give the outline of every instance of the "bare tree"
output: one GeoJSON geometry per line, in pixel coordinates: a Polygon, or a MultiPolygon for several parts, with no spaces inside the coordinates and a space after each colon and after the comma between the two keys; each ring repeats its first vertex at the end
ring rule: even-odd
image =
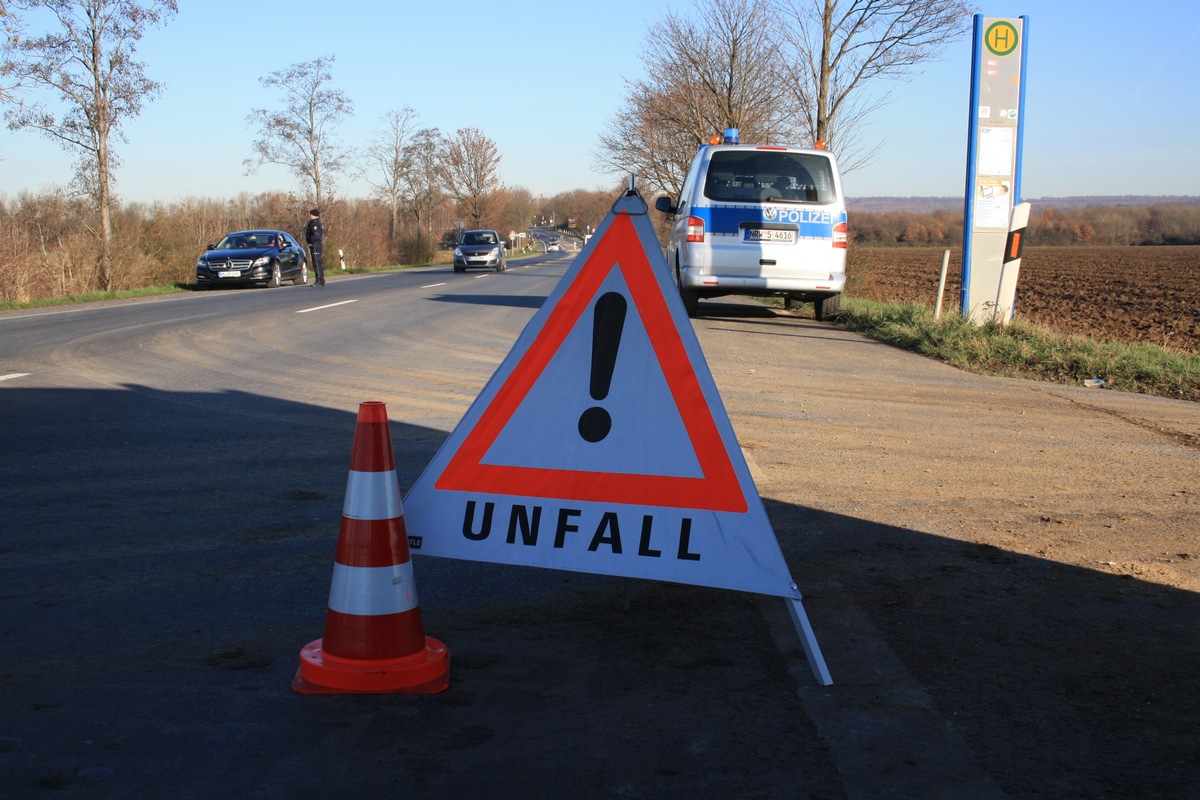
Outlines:
{"type": "Polygon", "coordinates": [[[971,8],[958,0],[777,0],[782,25],[780,31],[784,46],[782,64],[786,67],[789,87],[804,118],[809,140],[822,142],[837,154],[844,172],[866,164],[872,159],[878,147],[864,147],[860,136],[861,124],[889,99],[887,95],[872,99],[862,92],[868,84],[879,79],[899,80],[908,76],[918,64],[937,58],[946,44],[964,34],[970,27],[971,8]]]}
{"type": "Polygon", "coordinates": [[[97,286],[105,290],[113,289],[113,171],[119,163],[111,142],[122,137],[118,128],[126,119],[139,115],[143,101],[160,93],[162,85],[146,77],[143,63],[135,60],[136,45],[149,27],[164,24],[178,12],[176,0],[155,0],[146,4],[126,0],[25,0],[0,6],[0,21],[6,32],[0,74],[11,87],[1,98],[10,106],[5,115],[11,129],[32,128],[79,154],[75,175],[77,187],[91,199],[98,214],[99,261],[97,286]],[[21,30],[31,19],[19,17],[17,11],[47,12],[54,23],[46,33],[26,39],[21,30]],[[54,109],[41,99],[25,104],[24,95],[46,90],[56,103],[54,109]]]}
{"type": "Polygon", "coordinates": [[[727,128],[738,128],[747,141],[788,142],[796,132],[790,92],[779,81],[778,43],[771,27],[763,22],[775,18],[770,0],[707,0],[694,18],[671,12],[649,30],[641,58],[648,77],[630,84],[626,104],[601,138],[600,165],[615,173],[634,173],[658,188],[676,195],[696,147],[727,128]]]}
{"type": "Polygon", "coordinates": [[[768,0],[711,0],[694,20],[670,13],[649,32],[643,60],[652,70],[653,94],[659,102],[656,109],[670,125],[688,133],[696,145],[727,128],[737,128],[758,142],[786,141],[791,133],[788,93],[778,82],[778,44],[772,34],[772,26],[762,24],[773,16],[768,0]]]}
{"type": "Polygon", "coordinates": [[[488,215],[495,195],[502,187],[498,173],[500,158],[495,142],[474,127],[457,130],[455,137],[447,141],[442,166],[442,175],[449,192],[471,219],[473,226],[478,227],[488,215]]]}
{"type": "Polygon", "coordinates": [[[24,20],[18,12],[24,11],[22,0],[0,0],[0,28],[4,33],[6,41],[4,48],[0,53],[0,104],[4,103],[16,86],[15,66],[9,56],[9,49],[15,47],[21,40],[24,35],[25,27],[24,20]]]}
{"type": "Polygon", "coordinates": [[[418,250],[424,252],[426,247],[430,247],[433,238],[432,221],[436,209],[443,204],[444,194],[442,187],[442,155],[447,147],[444,138],[437,128],[423,128],[412,135],[405,162],[405,171],[401,191],[406,207],[413,218],[417,230],[418,250]]]}
{"type": "Polygon", "coordinates": [[[727,127],[739,128],[743,141],[790,144],[821,142],[838,155],[844,173],[869,162],[878,148],[862,144],[862,125],[887,99],[863,91],[876,80],[904,78],[920,63],[937,57],[944,45],[964,33],[969,26],[971,10],[960,0],[705,0],[692,20],[673,12],[649,30],[642,59],[648,77],[630,84],[625,104],[601,138],[598,165],[614,173],[634,173],[661,190],[677,196],[696,147],[727,127]]]}
{"type": "Polygon", "coordinates": [[[659,109],[665,102],[649,86],[633,86],[625,108],[618,111],[600,138],[600,149],[596,155],[597,164],[604,170],[613,174],[636,175],[651,193],[663,192],[678,197],[688,165],[699,143],[691,133],[678,127],[661,124],[663,119],[659,109]]]}
{"type": "Polygon", "coordinates": [[[253,174],[262,164],[275,164],[287,167],[312,190],[318,207],[323,203],[337,173],[345,171],[350,165],[351,151],[338,142],[335,135],[336,126],[353,113],[353,103],[343,91],[329,87],[334,56],[323,56],[307,62],[298,63],[259,79],[264,88],[283,90],[283,105],[278,110],[254,109],[246,120],[259,126],[259,137],[253,144],[254,157],[243,162],[248,174],[253,174]]]}
{"type": "Polygon", "coordinates": [[[367,149],[365,155],[369,167],[363,177],[389,204],[391,214],[389,230],[389,247],[394,247],[396,238],[405,186],[410,168],[411,155],[409,151],[412,128],[417,114],[411,107],[390,111],[384,116],[385,128],[367,149]]]}
{"type": "Polygon", "coordinates": [[[509,195],[504,218],[504,227],[519,232],[524,232],[530,225],[536,209],[536,201],[531,191],[523,187],[512,187],[509,191],[509,195]]]}

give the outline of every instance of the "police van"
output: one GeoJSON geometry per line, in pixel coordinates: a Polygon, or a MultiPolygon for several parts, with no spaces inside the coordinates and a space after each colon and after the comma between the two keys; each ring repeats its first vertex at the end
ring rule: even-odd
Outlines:
{"type": "Polygon", "coordinates": [[[728,129],[721,142],[701,146],[688,171],[677,204],[667,197],[657,198],[656,209],[672,216],[666,256],[689,317],[697,316],[699,299],[731,294],[781,297],[789,310],[812,301],[818,321],[837,313],[846,278],[845,269],[848,234],[846,210],[836,158],[826,150],[739,144],[736,129],[728,129]]]}

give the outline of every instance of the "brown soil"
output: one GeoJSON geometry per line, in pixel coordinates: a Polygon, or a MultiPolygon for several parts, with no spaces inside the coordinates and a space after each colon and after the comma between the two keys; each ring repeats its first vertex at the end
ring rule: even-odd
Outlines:
{"type": "MultiPolygon", "coordinates": [[[[926,797],[1020,797],[1194,797],[1195,722],[1200,716],[1194,671],[1200,662],[1200,404],[1040,382],[969,375],[927,358],[803,319],[735,319],[731,305],[709,304],[695,326],[830,663],[834,691],[801,690],[808,712],[844,769],[879,783],[848,788],[851,796],[926,797]],[[955,784],[975,768],[987,777],[955,784]]],[[[1033,276],[1079,251],[1056,249],[1033,260],[1033,276]]],[[[1063,295],[1040,298],[1040,309],[1071,309],[1063,295]]],[[[1188,261],[1182,248],[1170,263],[1180,273],[1188,261]]],[[[1103,331],[1118,331],[1120,320],[1109,318],[1103,331]]]]}
{"type": "MultiPolygon", "coordinates": [[[[1200,353],[1200,246],[1160,247],[1030,247],[1023,254],[1017,296],[1017,316],[1060,332],[1078,334],[1097,339],[1150,344],[1181,351],[1200,353]]],[[[944,249],[932,248],[859,248],[851,252],[852,287],[849,294],[883,302],[917,301],[934,305],[944,249]]],[[[951,250],[944,302],[945,309],[960,307],[961,248],[951,250]]]]}

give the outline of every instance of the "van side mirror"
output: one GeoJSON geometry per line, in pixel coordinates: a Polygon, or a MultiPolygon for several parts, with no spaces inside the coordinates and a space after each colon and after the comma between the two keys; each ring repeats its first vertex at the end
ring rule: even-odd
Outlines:
{"type": "Polygon", "coordinates": [[[676,213],[677,209],[668,196],[659,196],[655,202],[655,209],[663,213],[672,214],[676,213]]]}

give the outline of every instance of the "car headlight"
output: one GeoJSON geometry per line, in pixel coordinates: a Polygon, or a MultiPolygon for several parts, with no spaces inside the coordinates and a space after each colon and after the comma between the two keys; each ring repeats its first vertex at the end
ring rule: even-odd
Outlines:
{"type": "Polygon", "coordinates": [[[206,260],[202,258],[197,260],[195,266],[197,269],[206,268],[208,267],[206,260]]]}
{"type": "Polygon", "coordinates": [[[500,252],[500,248],[496,247],[491,250],[488,257],[495,257],[499,256],[500,252]]]}
{"type": "Polygon", "coordinates": [[[456,258],[462,258],[463,254],[460,248],[456,247],[453,252],[453,256],[456,258]]]}
{"type": "Polygon", "coordinates": [[[255,268],[268,265],[270,262],[270,256],[263,256],[254,260],[251,265],[252,268],[255,268]]]}

